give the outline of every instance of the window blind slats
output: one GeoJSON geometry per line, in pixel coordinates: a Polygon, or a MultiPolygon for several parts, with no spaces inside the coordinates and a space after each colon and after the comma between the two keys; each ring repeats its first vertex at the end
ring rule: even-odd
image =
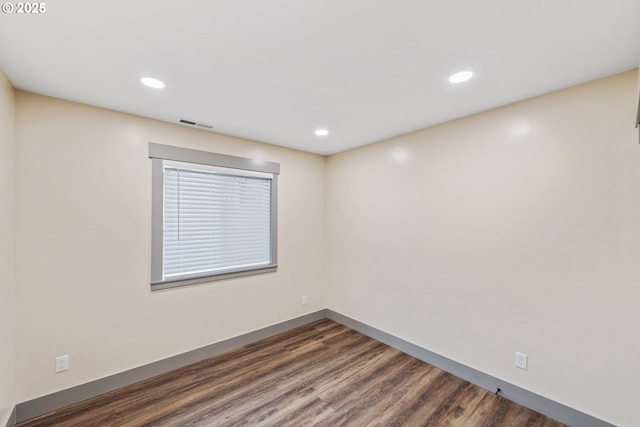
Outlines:
{"type": "Polygon", "coordinates": [[[271,264],[271,180],[267,178],[229,174],[168,166],[163,167],[164,222],[163,227],[163,278],[197,275],[267,265],[271,264]]]}

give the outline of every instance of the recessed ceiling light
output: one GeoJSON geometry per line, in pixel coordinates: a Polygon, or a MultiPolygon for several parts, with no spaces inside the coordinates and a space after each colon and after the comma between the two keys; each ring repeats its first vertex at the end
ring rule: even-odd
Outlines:
{"type": "Polygon", "coordinates": [[[461,71],[454,74],[449,77],[449,81],[454,84],[463,82],[468,80],[473,76],[473,72],[468,70],[464,71],[461,71]]]}
{"type": "Polygon", "coordinates": [[[315,135],[320,136],[325,136],[329,134],[329,131],[325,129],[318,129],[315,131],[315,135]]]}
{"type": "Polygon", "coordinates": [[[140,80],[143,84],[149,87],[153,88],[160,89],[165,87],[165,83],[157,79],[149,77],[142,77],[140,80]]]}

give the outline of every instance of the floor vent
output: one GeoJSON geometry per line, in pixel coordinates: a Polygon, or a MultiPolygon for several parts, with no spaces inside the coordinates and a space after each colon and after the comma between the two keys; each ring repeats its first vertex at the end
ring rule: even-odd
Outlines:
{"type": "Polygon", "coordinates": [[[212,130],[214,126],[206,124],[180,118],[177,122],[184,125],[196,127],[208,130],[212,130]]]}

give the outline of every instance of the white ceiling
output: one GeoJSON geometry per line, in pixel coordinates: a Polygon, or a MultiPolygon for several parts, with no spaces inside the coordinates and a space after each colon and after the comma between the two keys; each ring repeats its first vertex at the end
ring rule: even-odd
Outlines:
{"type": "Polygon", "coordinates": [[[42,94],[172,122],[184,118],[213,125],[214,131],[321,154],[330,154],[637,67],[640,56],[640,0],[175,0],[117,0],[98,2],[83,0],[47,1],[44,15],[0,14],[0,66],[16,88],[42,94]],[[466,69],[474,70],[474,79],[455,86],[448,82],[449,74],[466,69]],[[140,76],[153,76],[167,83],[164,90],[148,89],[139,83],[140,76]],[[331,133],[323,138],[314,135],[315,128],[326,127],[331,133]]]}

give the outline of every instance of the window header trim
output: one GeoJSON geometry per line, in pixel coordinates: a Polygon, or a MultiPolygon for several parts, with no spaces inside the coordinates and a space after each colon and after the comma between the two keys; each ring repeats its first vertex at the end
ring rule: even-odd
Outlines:
{"type": "Polygon", "coordinates": [[[215,166],[274,174],[280,174],[280,164],[261,160],[256,160],[240,157],[184,148],[180,147],[171,146],[149,142],[149,158],[156,159],[171,160],[199,164],[215,166]]]}

